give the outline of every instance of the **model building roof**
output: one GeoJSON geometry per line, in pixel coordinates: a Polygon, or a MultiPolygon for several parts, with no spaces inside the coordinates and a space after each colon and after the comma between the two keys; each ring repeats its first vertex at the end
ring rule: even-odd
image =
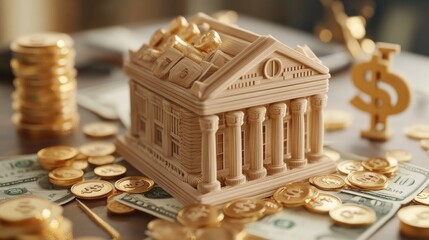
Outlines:
{"type": "MultiPolygon", "coordinates": [[[[199,26],[210,26],[205,32],[214,38],[220,37],[221,42],[215,47],[210,48],[210,52],[204,52],[205,49],[198,45],[198,40],[192,40],[193,44],[185,41],[181,41],[180,36],[187,38],[190,34],[178,33],[163,33],[164,42],[154,48],[160,29],[153,35],[150,44],[145,44],[136,52],[130,51],[131,62],[135,63],[134,74],[152,74],[152,77],[145,77],[143,81],[152,81],[157,78],[160,82],[157,90],[160,94],[174,91],[184,97],[192,98],[190,94],[201,102],[216,98],[267,90],[284,87],[290,85],[295,85],[300,82],[306,84],[310,87],[315,85],[314,81],[321,80],[326,80],[330,77],[328,68],[324,66],[308,46],[304,45],[292,48],[280,42],[271,36],[263,36],[238,27],[220,22],[202,13],[199,13],[190,19],[189,23],[199,26]],[[171,90],[160,91],[161,85],[168,86],[171,90]],[[140,69],[135,69],[138,64],[140,69]],[[170,42],[164,39],[168,37],[170,42]]],[[[327,81],[325,88],[319,92],[327,91],[327,81]]],[[[170,32],[172,28],[170,23],[170,32]]]]}

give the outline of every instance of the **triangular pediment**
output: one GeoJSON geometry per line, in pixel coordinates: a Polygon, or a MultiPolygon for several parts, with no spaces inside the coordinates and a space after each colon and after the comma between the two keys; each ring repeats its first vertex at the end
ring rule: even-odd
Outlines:
{"type": "Polygon", "coordinates": [[[271,84],[279,85],[284,84],[290,84],[292,80],[293,82],[316,80],[318,75],[325,79],[329,76],[329,69],[322,64],[308,46],[298,46],[293,49],[281,43],[270,36],[261,36],[228,63],[203,82],[195,82],[192,88],[193,92],[198,94],[199,99],[212,99],[225,94],[234,94],[234,91],[245,92],[246,90],[253,91],[264,88],[271,84]]]}

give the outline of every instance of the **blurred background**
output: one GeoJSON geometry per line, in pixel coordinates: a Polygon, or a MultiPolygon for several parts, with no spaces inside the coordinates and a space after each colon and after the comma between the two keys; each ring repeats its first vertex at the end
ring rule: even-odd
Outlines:
{"type": "MultiPolygon", "coordinates": [[[[71,33],[78,31],[115,25],[138,23],[143,23],[159,19],[166,19],[178,15],[191,15],[199,11],[210,13],[223,9],[231,9],[243,14],[271,21],[309,32],[313,32],[316,25],[323,17],[324,9],[320,1],[315,0],[192,0],[92,0],[0,0],[0,46],[4,49],[13,38],[20,35],[37,31],[52,30],[71,33]]],[[[386,41],[400,44],[403,50],[429,55],[429,34],[427,22],[429,22],[429,14],[425,14],[429,8],[429,1],[421,0],[363,0],[359,1],[353,0],[343,0],[346,13],[350,16],[362,14],[362,6],[367,5],[374,6],[373,11],[366,9],[366,14],[372,14],[367,23],[367,36],[376,41],[386,41]]]]}

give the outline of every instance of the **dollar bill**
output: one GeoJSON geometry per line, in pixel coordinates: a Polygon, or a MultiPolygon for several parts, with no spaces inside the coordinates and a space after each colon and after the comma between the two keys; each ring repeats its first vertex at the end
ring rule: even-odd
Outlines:
{"type": "Polygon", "coordinates": [[[346,228],[338,226],[332,223],[328,215],[322,215],[311,213],[302,208],[288,208],[277,214],[265,217],[257,222],[251,223],[246,225],[246,229],[250,234],[267,239],[289,239],[312,240],[335,239],[339,240],[356,239],[366,239],[371,235],[389,219],[394,215],[401,205],[397,203],[373,199],[362,196],[358,196],[347,193],[340,192],[335,194],[342,199],[343,203],[352,203],[364,205],[372,208],[376,212],[377,218],[376,222],[370,226],[365,228],[346,228]]]}
{"type": "MultiPolygon", "coordinates": [[[[42,197],[62,205],[74,199],[73,195],[69,189],[58,187],[49,182],[48,172],[42,168],[38,164],[36,155],[23,155],[21,156],[10,157],[4,158],[0,158],[0,201],[2,200],[25,195],[34,195],[42,197]]],[[[95,174],[91,171],[89,171],[84,175],[85,179],[91,179],[96,178],[95,174]]]]}
{"type": "Polygon", "coordinates": [[[423,168],[410,164],[404,164],[400,163],[398,171],[395,177],[389,180],[388,188],[382,190],[374,191],[363,191],[355,189],[343,190],[343,192],[353,193],[352,194],[376,199],[386,201],[399,202],[397,203],[405,204],[409,202],[428,185],[429,179],[429,171],[423,168]]]}
{"type": "Polygon", "coordinates": [[[150,191],[143,193],[138,194],[134,194],[124,193],[115,197],[115,200],[123,204],[152,215],[169,221],[175,221],[177,214],[182,207],[183,209],[183,205],[175,199],[167,192],[157,185],[155,185],[150,191]]]}

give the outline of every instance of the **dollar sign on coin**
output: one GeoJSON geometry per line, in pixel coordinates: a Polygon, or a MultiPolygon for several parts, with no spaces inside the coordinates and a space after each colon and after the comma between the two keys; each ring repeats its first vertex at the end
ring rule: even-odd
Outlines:
{"type": "Polygon", "coordinates": [[[408,107],[411,97],[411,92],[409,86],[403,78],[396,74],[389,71],[391,54],[400,51],[400,46],[395,44],[377,43],[377,50],[369,61],[355,65],[352,70],[352,81],[357,88],[364,93],[370,96],[370,102],[364,101],[360,96],[356,96],[351,100],[351,104],[362,111],[368,112],[371,116],[371,126],[369,130],[360,132],[362,137],[381,141],[385,141],[391,138],[391,134],[388,130],[387,119],[389,115],[400,113],[408,107]],[[382,84],[388,85],[396,92],[397,96],[396,102],[392,102],[392,97],[382,84]]]}

